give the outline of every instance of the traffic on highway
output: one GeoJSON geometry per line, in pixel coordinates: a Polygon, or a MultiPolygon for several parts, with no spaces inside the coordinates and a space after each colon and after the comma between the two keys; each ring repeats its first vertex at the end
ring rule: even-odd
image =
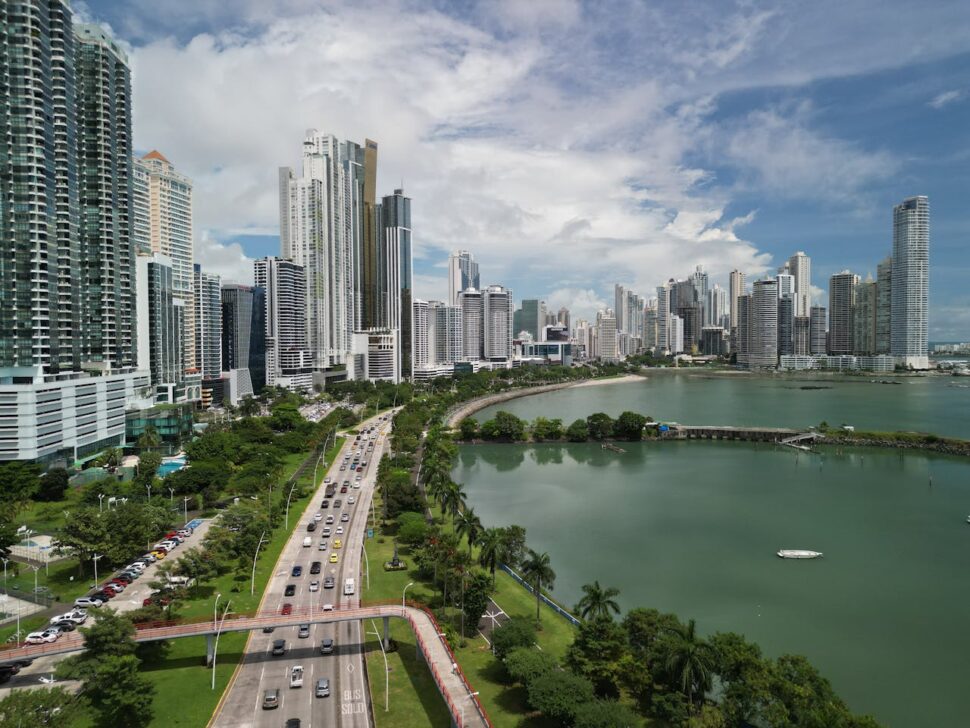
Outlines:
{"type": "MultiPolygon", "coordinates": [[[[350,728],[365,728],[370,725],[367,690],[363,672],[363,638],[359,621],[312,625],[309,618],[306,624],[251,633],[242,663],[220,704],[213,725],[240,728],[278,726],[308,728],[314,726],[344,726],[350,728]]],[[[391,417],[377,416],[362,423],[355,437],[348,437],[286,543],[265,591],[260,611],[276,611],[280,614],[307,614],[359,606],[360,560],[379,462],[385,450],[391,417]]]]}

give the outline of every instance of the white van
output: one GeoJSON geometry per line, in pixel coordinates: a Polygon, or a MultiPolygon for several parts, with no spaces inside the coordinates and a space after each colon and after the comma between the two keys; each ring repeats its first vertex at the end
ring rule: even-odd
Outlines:
{"type": "Polygon", "coordinates": [[[344,595],[353,595],[355,592],[355,580],[352,578],[348,578],[345,580],[344,591],[344,595]]]}
{"type": "Polygon", "coordinates": [[[302,546],[306,548],[309,548],[312,544],[312,538],[310,537],[305,537],[303,540],[302,546]]]}

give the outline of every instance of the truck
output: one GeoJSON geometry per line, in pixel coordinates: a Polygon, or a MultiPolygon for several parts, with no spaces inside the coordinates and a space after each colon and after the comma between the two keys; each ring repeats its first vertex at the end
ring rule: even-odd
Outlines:
{"type": "Polygon", "coordinates": [[[355,592],[355,580],[352,578],[348,578],[345,580],[344,591],[344,595],[353,595],[355,592]]]}
{"type": "Polygon", "coordinates": [[[303,679],[304,669],[300,664],[291,668],[290,681],[290,688],[299,688],[303,686],[303,679]]]}
{"type": "Polygon", "coordinates": [[[336,485],[333,483],[331,483],[326,486],[325,495],[326,498],[331,498],[335,495],[336,491],[336,485]]]}

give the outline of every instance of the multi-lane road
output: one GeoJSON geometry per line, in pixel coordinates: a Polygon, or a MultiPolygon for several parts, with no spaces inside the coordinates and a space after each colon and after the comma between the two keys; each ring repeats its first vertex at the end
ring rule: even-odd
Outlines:
{"type": "MultiPolygon", "coordinates": [[[[340,725],[346,728],[369,728],[368,691],[364,676],[363,651],[364,641],[360,621],[310,625],[307,637],[299,637],[299,627],[279,628],[270,633],[253,632],[248,640],[246,654],[210,725],[216,728],[283,727],[287,720],[298,717],[302,728],[340,725]],[[280,690],[279,708],[263,709],[266,690],[280,690]],[[303,687],[289,687],[292,668],[298,665],[303,667],[303,687]],[[316,697],[316,683],[322,677],[329,681],[330,697],[316,697]],[[321,654],[321,643],[328,638],[334,640],[333,654],[321,654]],[[273,642],[285,639],[285,654],[273,656],[273,642]]],[[[376,417],[362,423],[358,428],[362,433],[373,426],[371,439],[348,437],[326,476],[333,479],[338,488],[327,509],[320,508],[326,488],[322,479],[305,512],[298,517],[267,586],[259,611],[282,610],[284,604],[291,604],[294,612],[323,609],[326,604],[338,609],[358,606],[361,586],[360,560],[379,461],[386,448],[391,418],[376,417]],[[351,462],[359,449],[366,464],[360,473],[339,469],[349,455],[351,462]],[[313,532],[307,532],[307,525],[318,512],[324,516],[313,532]],[[355,579],[354,595],[344,595],[344,586],[347,578],[355,579]],[[322,536],[329,515],[334,516],[330,537],[322,536]],[[310,574],[312,562],[321,561],[321,574],[310,574]],[[334,588],[324,588],[325,578],[333,577],[334,588]],[[320,583],[318,591],[310,591],[310,582],[316,580],[320,583]],[[346,493],[338,492],[345,480],[351,484],[346,493]],[[294,565],[303,568],[301,576],[293,576],[294,565]],[[289,585],[296,589],[291,597],[284,594],[289,585]],[[369,453],[366,446],[373,441],[375,447],[369,453]],[[331,554],[337,554],[336,564],[330,561],[331,554]],[[340,539],[342,548],[335,548],[335,540],[340,539]],[[347,514],[350,520],[341,522],[342,514],[347,514]],[[309,536],[311,546],[303,546],[309,536]],[[342,507],[334,508],[338,499],[342,507]]]]}

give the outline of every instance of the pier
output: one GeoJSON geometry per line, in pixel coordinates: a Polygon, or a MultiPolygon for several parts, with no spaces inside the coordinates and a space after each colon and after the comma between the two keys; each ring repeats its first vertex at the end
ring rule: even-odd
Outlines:
{"type": "Polygon", "coordinates": [[[819,433],[807,432],[784,428],[717,426],[695,426],[671,424],[668,431],[662,434],[662,438],[670,439],[734,440],[783,444],[802,450],[808,451],[812,449],[799,443],[823,438],[819,433]]]}

